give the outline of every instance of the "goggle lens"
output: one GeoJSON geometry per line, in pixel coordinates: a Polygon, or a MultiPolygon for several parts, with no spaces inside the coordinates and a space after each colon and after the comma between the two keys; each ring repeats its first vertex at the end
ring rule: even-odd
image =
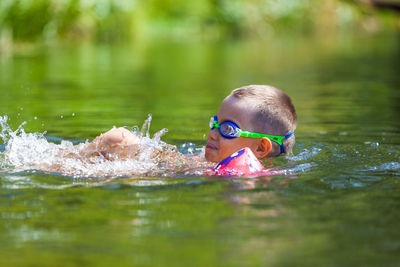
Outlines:
{"type": "Polygon", "coordinates": [[[239,129],[234,127],[234,126],[228,123],[222,123],[219,129],[220,131],[223,136],[232,138],[234,137],[238,137],[238,133],[239,129]]]}

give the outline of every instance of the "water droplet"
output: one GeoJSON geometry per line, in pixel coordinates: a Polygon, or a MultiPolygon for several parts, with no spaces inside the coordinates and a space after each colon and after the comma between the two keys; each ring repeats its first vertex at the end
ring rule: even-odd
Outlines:
{"type": "Polygon", "coordinates": [[[34,120],[37,120],[37,117],[35,115],[34,120]]]}
{"type": "Polygon", "coordinates": [[[23,107],[21,107],[20,109],[22,112],[23,108],[23,107]]]}
{"type": "Polygon", "coordinates": [[[72,113],[72,116],[75,116],[75,113],[72,113]]]}
{"type": "Polygon", "coordinates": [[[61,115],[60,118],[63,119],[63,115],[61,115]]]}
{"type": "Polygon", "coordinates": [[[371,142],[371,147],[379,147],[379,143],[377,142],[373,142],[372,144],[371,142]]]}

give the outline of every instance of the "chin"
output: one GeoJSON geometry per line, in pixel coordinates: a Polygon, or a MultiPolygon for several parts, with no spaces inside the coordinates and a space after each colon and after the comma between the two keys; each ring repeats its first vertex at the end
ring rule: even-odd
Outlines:
{"type": "Polygon", "coordinates": [[[210,151],[207,149],[206,148],[205,155],[205,159],[210,162],[218,162],[220,161],[218,156],[216,155],[215,151],[210,151]]]}

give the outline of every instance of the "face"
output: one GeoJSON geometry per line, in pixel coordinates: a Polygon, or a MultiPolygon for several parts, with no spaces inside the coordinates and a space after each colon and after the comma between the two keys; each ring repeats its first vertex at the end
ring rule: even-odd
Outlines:
{"type": "MultiPolygon", "coordinates": [[[[216,127],[208,133],[205,155],[206,161],[218,162],[229,156],[233,153],[245,147],[249,147],[254,152],[257,147],[258,138],[254,138],[240,137],[231,139],[223,138],[216,127]]],[[[223,101],[217,114],[218,119],[218,123],[222,123],[226,121],[230,121],[235,123],[243,130],[252,131],[254,130],[250,122],[254,114],[250,107],[251,107],[251,103],[242,99],[240,100],[230,95],[223,101]]]]}

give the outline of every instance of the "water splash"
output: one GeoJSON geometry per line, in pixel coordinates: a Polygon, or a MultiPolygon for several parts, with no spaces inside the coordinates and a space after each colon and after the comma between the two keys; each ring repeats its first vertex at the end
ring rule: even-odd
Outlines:
{"type": "MultiPolygon", "coordinates": [[[[125,127],[137,140],[134,147],[126,147],[115,153],[103,148],[94,142],[87,141],[78,144],[59,138],[45,136],[45,133],[26,133],[23,127],[26,123],[22,123],[14,132],[7,122],[7,116],[0,117],[0,137],[4,143],[0,148],[0,172],[8,174],[20,172],[33,172],[37,171],[79,178],[91,177],[96,178],[130,176],[143,177],[147,176],[162,177],[204,176],[205,170],[215,164],[204,161],[204,150],[198,145],[188,142],[177,147],[166,143],[160,139],[169,131],[165,128],[150,136],[151,114],[141,126],[125,127]]],[[[312,158],[318,157],[322,148],[316,147],[311,149],[305,148],[295,156],[287,157],[289,162],[283,159],[281,167],[276,161],[269,167],[278,170],[280,175],[289,175],[307,171],[317,164],[307,162],[312,158]]]]}
{"type": "Polygon", "coordinates": [[[190,157],[179,152],[177,148],[162,141],[161,138],[167,131],[167,129],[163,129],[154,134],[151,139],[149,132],[152,117],[149,115],[140,130],[138,126],[130,127],[124,127],[136,136],[138,141],[132,154],[122,157],[116,155],[107,158],[101,150],[92,150],[93,144],[88,141],[75,145],[71,142],[63,139],[59,145],[51,142],[45,137],[44,133],[26,133],[23,128],[26,123],[22,123],[14,132],[7,123],[7,116],[0,117],[0,137],[3,141],[5,145],[4,152],[0,153],[0,172],[16,172],[37,170],[45,172],[54,173],[76,177],[96,177],[141,176],[173,176],[179,174],[185,173],[190,169],[195,169],[201,167],[208,167],[210,165],[200,160],[200,156],[190,157]]]}

